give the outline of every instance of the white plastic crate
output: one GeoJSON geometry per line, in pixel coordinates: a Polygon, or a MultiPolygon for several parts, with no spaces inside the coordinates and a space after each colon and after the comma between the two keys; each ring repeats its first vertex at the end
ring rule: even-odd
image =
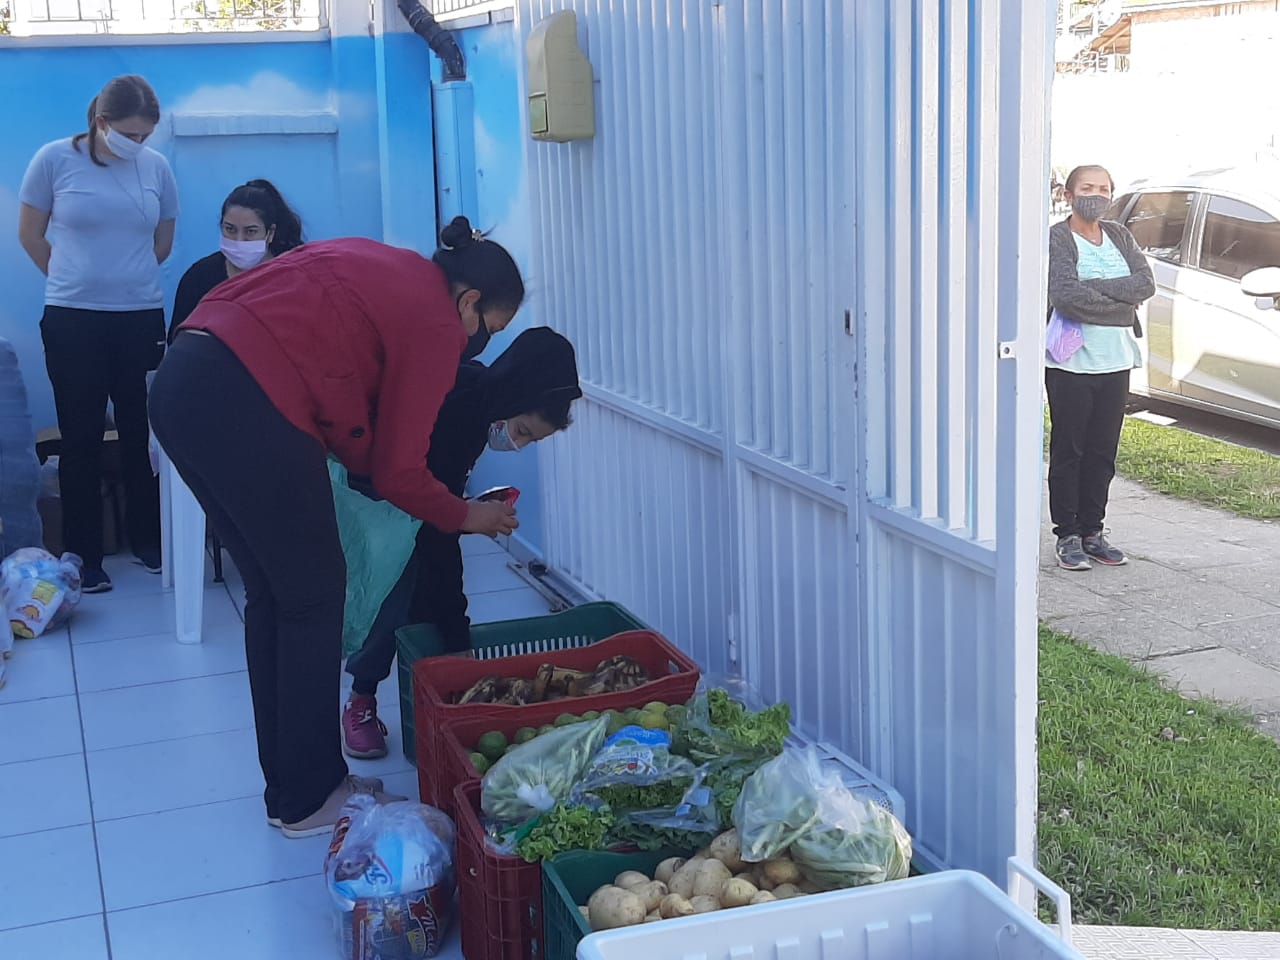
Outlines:
{"type": "MultiPolygon", "coordinates": [[[[580,942],[576,960],[859,960],[1084,960],[1080,953],[1016,904],[981,874],[967,871],[948,871],[876,886],[812,896],[594,934],[580,942]]],[[[1040,879],[1019,868],[1019,872],[1040,885],[1040,879]]],[[[1065,893],[1055,892],[1062,910],[1065,893]]],[[[1061,929],[1069,932],[1069,919],[1061,929]]]]}

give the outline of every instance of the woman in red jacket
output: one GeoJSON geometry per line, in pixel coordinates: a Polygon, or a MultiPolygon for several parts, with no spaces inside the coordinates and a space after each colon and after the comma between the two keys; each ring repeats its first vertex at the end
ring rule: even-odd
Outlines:
{"type": "Polygon", "coordinates": [[[457,218],[442,232],[442,248],[428,261],[414,252],[359,238],[311,243],[220,284],[184,322],[153,382],[149,406],[154,433],[224,541],[244,580],[246,652],[268,820],[292,839],[327,832],[352,792],[381,790],[381,783],[348,776],[335,717],[339,689],[345,573],[326,458],[333,455],[354,475],[367,476],[383,497],[440,530],[500,535],[517,527],[514,510],[504,504],[467,502],[451,493],[427,468],[429,440],[440,404],[452,385],[468,339],[505,329],[525,295],[519,270],[507,250],[472,231],[465,218],[457,218]]]}

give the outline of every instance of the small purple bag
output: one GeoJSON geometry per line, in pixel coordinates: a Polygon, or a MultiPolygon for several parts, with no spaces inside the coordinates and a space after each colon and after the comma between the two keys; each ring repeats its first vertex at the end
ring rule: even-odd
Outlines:
{"type": "Polygon", "coordinates": [[[1084,342],[1083,329],[1081,324],[1065,317],[1055,309],[1052,314],[1046,333],[1046,351],[1054,363],[1064,363],[1080,349],[1084,342]]]}

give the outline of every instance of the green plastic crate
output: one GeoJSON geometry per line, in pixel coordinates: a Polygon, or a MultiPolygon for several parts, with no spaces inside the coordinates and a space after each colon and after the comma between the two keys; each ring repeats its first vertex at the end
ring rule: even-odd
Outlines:
{"type": "MultiPolygon", "coordinates": [[[[531,653],[548,652],[586,646],[625,631],[651,628],[619,604],[601,601],[581,605],[562,612],[545,616],[473,625],[470,631],[472,649],[477,659],[494,659],[531,653]]],[[[416,765],[412,676],[412,666],[420,658],[444,654],[443,639],[433,623],[405,626],[397,631],[397,656],[401,712],[402,750],[407,760],[416,765]]]]}
{"type": "Polygon", "coordinates": [[[543,922],[544,948],[542,960],[575,960],[578,942],[592,931],[578,909],[597,888],[612,881],[620,873],[627,870],[636,870],[651,876],[658,864],[669,857],[690,857],[690,851],[667,850],[653,852],[619,853],[592,851],[569,851],[543,862],[543,922]]]}

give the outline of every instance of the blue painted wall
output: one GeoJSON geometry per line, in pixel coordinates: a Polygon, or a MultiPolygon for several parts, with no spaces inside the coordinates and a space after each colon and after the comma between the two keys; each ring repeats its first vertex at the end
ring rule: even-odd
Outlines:
{"type": "Polygon", "coordinates": [[[52,394],[44,373],[38,326],[43,300],[43,279],[16,242],[17,192],[29,157],[45,142],[83,130],[87,104],[106,79],[125,72],[141,73],[155,86],[165,114],[151,145],[167,155],[178,179],[182,207],[173,254],[162,270],[169,301],[186,266],[217,248],[219,205],[234,186],[256,176],[272,179],[301,214],[309,238],[363,234],[430,251],[435,234],[429,91],[430,52],[418,37],[394,33],[378,40],[360,36],[297,42],[7,48],[0,52],[0,89],[18,89],[38,82],[42,95],[6,124],[6,148],[0,155],[0,309],[0,333],[17,344],[38,427],[54,424],[52,394]],[[381,87],[395,88],[392,112],[379,111],[381,87]],[[394,211],[384,230],[384,211],[394,211]]]}

